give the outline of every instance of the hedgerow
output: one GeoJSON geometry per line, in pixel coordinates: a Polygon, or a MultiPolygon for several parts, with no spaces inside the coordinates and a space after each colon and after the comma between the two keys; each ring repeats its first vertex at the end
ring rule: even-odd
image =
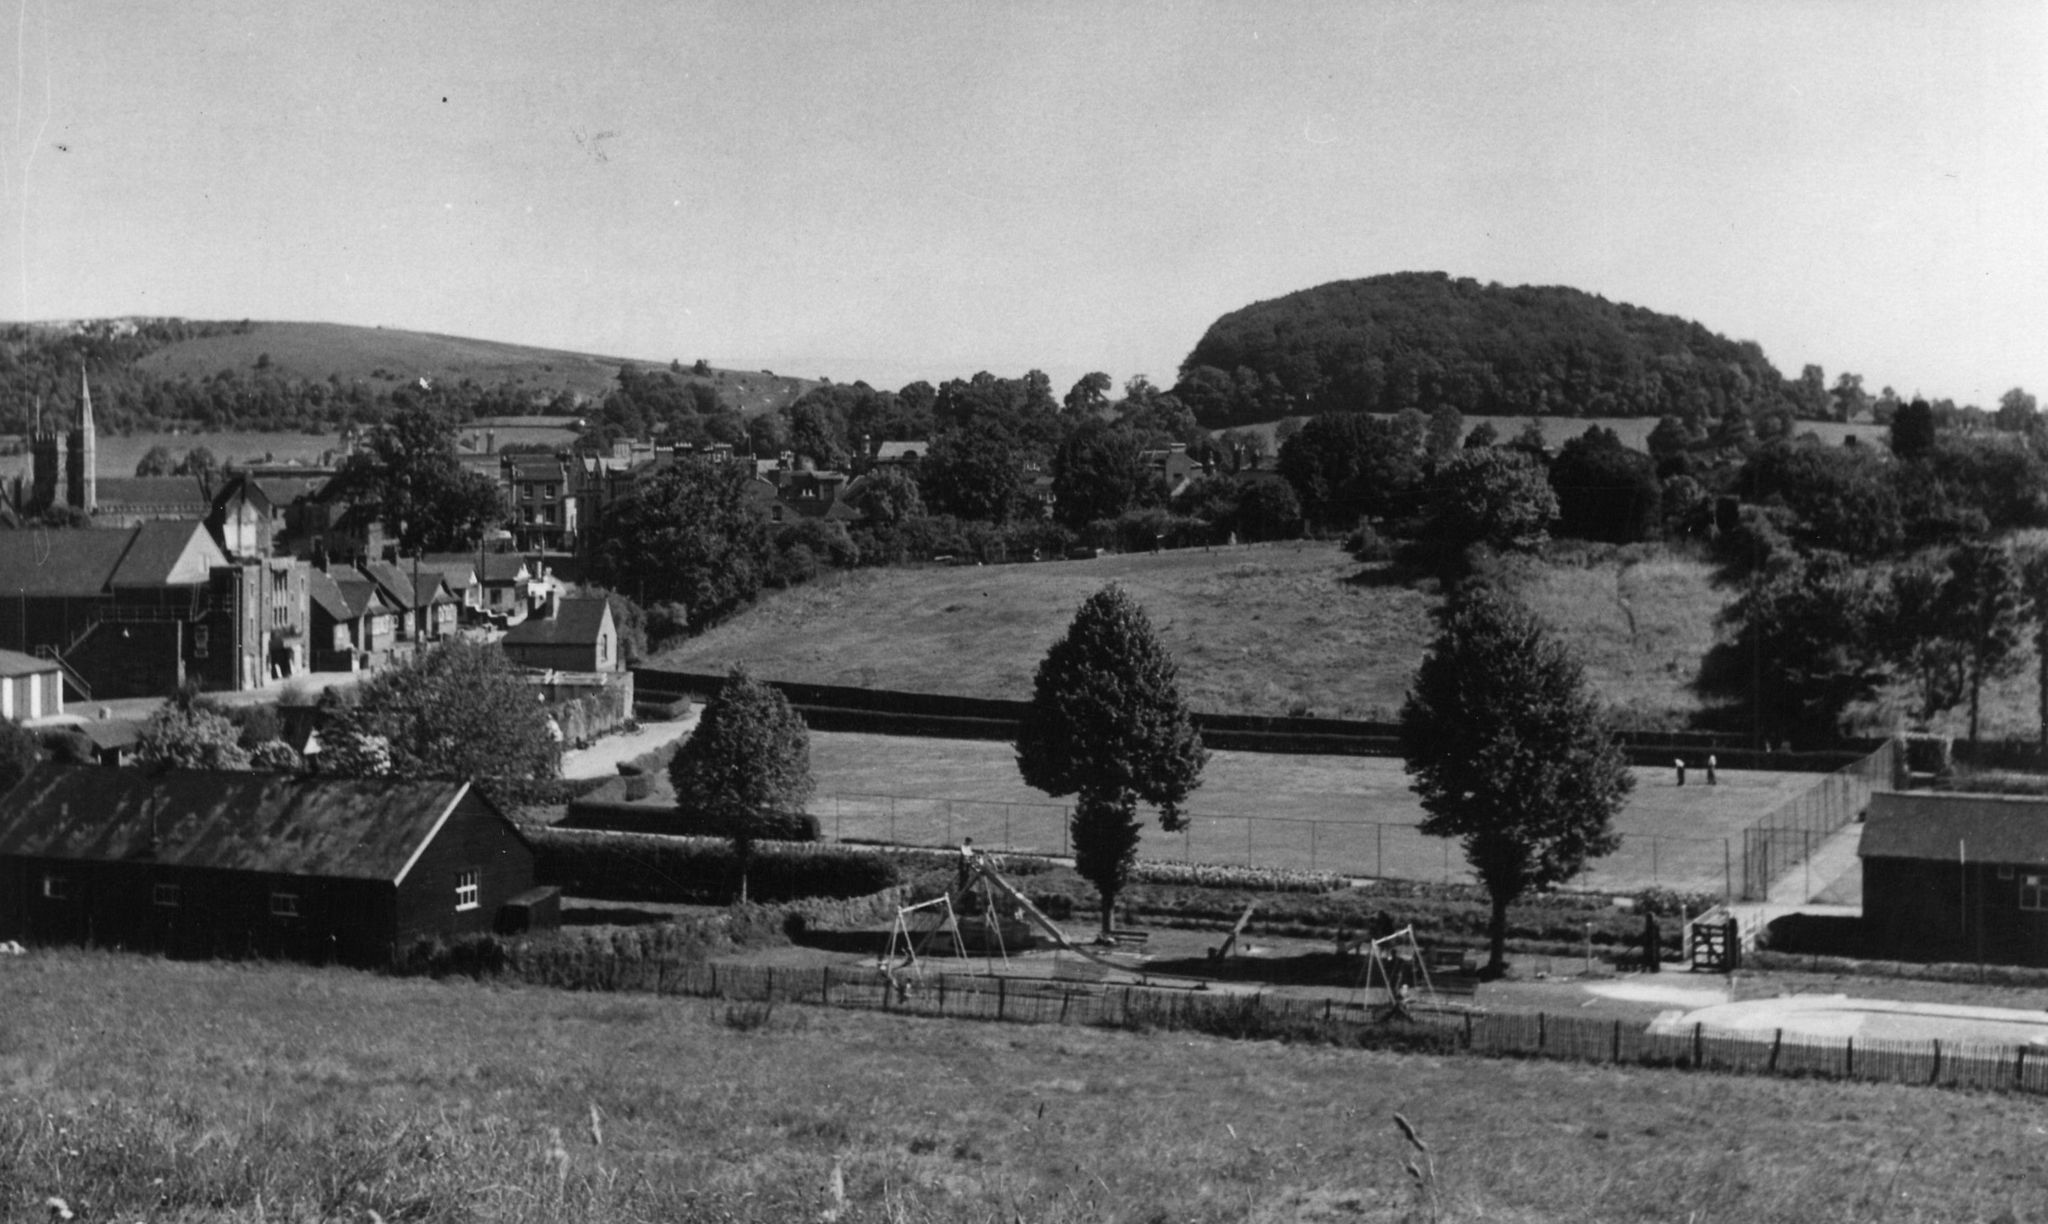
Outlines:
{"type": "MultiPolygon", "coordinates": [[[[536,877],[541,883],[558,885],[571,895],[604,900],[723,904],[738,892],[740,866],[729,842],[722,839],[555,829],[529,829],[526,834],[536,849],[536,877]]],[[[899,884],[902,875],[888,856],[812,843],[765,842],[758,844],[747,866],[747,892],[754,901],[771,902],[813,897],[846,898],[869,895],[899,884]]]]}

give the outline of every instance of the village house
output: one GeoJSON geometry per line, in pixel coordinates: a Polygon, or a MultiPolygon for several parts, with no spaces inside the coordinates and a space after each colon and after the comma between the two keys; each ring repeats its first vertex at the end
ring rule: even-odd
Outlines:
{"type": "Polygon", "coordinates": [[[34,945],[81,943],[195,957],[258,955],[367,966],[390,965],[416,941],[492,931],[548,912],[548,897],[535,887],[533,850],[510,821],[466,781],[319,778],[261,772],[141,769],[44,764],[19,783],[0,818],[0,936],[34,945]]]}
{"type": "Polygon", "coordinates": [[[576,467],[574,461],[547,456],[521,455],[503,457],[500,481],[514,547],[522,551],[568,551],[574,547],[578,530],[578,500],[575,495],[576,467]]]}
{"type": "Polygon", "coordinates": [[[343,569],[336,571],[314,568],[307,575],[311,628],[310,667],[319,672],[354,672],[373,669],[387,663],[396,640],[395,611],[368,577],[343,569]]]}
{"type": "Polygon", "coordinates": [[[500,644],[510,662],[529,669],[577,672],[606,672],[619,670],[623,666],[617,628],[606,597],[568,598],[550,595],[541,608],[507,632],[500,644]]]}

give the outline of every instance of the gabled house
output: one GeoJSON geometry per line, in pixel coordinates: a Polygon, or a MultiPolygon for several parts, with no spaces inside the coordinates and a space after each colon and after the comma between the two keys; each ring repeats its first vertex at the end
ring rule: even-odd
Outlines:
{"type": "Polygon", "coordinates": [[[145,522],[134,527],[0,532],[0,647],[58,661],[77,699],[161,695],[190,680],[215,691],[258,687],[279,670],[279,647],[290,648],[277,626],[280,610],[288,623],[303,626],[305,615],[288,573],[281,584],[265,565],[232,563],[199,520],[145,522]]]}
{"type": "Polygon", "coordinates": [[[617,628],[606,597],[566,598],[550,596],[542,607],[506,633],[500,644],[506,655],[516,665],[532,669],[577,672],[610,672],[623,668],[617,628]]]}
{"type": "Polygon", "coordinates": [[[331,571],[314,568],[307,575],[309,602],[311,606],[311,666],[314,671],[345,672],[373,669],[388,660],[395,640],[394,612],[372,581],[359,573],[345,569],[331,571]]]}
{"type": "Polygon", "coordinates": [[[422,575],[430,571],[438,576],[442,589],[453,602],[458,620],[466,620],[484,609],[484,594],[478,568],[478,557],[472,554],[425,554],[419,559],[422,575]]]}
{"type": "Polygon", "coordinates": [[[0,937],[38,945],[80,943],[156,950],[179,956],[261,955],[369,966],[391,964],[416,941],[493,930],[512,902],[534,896],[534,852],[514,826],[467,781],[323,779],[255,772],[109,768],[44,764],[23,779],[0,814],[0,937]]]}
{"type": "Polygon", "coordinates": [[[547,456],[521,455],[504,457],[500,481],[506,500],[508,524],[516,548],[522,551],[564,551],[574,546],[578,530],[578,501],[574,487],[578,474],[575,462],[547,456]]]}

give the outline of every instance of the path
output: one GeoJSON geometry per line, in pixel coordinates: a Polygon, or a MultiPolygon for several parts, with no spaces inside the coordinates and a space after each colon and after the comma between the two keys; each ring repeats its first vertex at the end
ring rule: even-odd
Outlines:
{"type": "Polygon", "coordinates": [[[619,765],[684,737],[695,727],[702,707],[694,706],[688,715],[679,720],[643,723],[637,731],[603,737],[587,748],[565,751],[561,763],[561,776],[566,779],[585,779],[617,776],[619,765]]]}

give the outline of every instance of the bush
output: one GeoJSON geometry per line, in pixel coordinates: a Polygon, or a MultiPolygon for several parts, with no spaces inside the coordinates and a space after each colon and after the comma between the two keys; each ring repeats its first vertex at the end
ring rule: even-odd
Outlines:
{"type": "Polygon", "coordinates": [[[1370,563],[1390,560],[1394,555],[1394,546],[1369,521],[1361,519],[1356,529],[1344,540],[1344,549],[1358,561],[1370,563]]]}
{"type": "MultiPolygon", "coordinates": [[[[724,903],[737,891],[739,866],[730,844],[723,839],[534,829],[527,834],[536,851],[537,881],[557,885],[571,895],[593,899],[679,903],[724,903]]],[[[764,843],[756,847],[748,868],[748,893],[756,901],[770,902],[812,897],[845,898],[865,896],[899,884],[902,878],[896,864],[887,856],[870,852],[802,844],[764,843]]]]}
{"type": "Polygon", "coordinates": [[[637,698],[634,705],[634,717],[643,722],[676,721],[687,717],[693,708],[693,703],[687,695],[673,698],[637,698]]]}

